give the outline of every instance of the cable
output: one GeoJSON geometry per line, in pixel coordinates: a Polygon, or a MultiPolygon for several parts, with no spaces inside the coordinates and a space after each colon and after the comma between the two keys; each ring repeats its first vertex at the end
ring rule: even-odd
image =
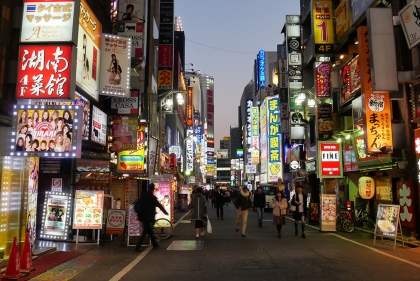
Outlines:
{"type": "Polygon", "coordinates": [[[196,44],[209,48],[217,50],[231,53],[242,54],[254,54],[254,55],[258,53],[259,52],[251,52],[237,51],[225,49],[215,47],[203,44],[192,40],[186,39],[184,40],[189,41],[196,44]]]}

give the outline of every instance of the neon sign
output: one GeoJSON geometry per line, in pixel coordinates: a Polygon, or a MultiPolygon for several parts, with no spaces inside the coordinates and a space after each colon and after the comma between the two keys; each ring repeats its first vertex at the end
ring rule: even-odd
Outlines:
{"type": "Polygon", "coordinates": [[[266,61],[265,60],[265,52],[264,50],[260,50],[259,53],[259,87],[261,88],[266,87],[265,82],[266,81],[265,70],[266,69],[265,66],[266,61]]]}

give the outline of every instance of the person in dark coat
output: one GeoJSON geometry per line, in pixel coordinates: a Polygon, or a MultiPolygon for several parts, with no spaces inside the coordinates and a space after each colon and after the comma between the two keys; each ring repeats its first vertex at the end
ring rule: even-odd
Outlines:
{"type": "Polygon", "coordinates": [[[250,193],[247,188],[248,187],[243,187],[239,194],[238,195],[236,201],[237,210],[236,225],[236,231],[239,231],[239,226],[242,220],[242,237],[246,237],[246,231],[248,216],[248,210],[251,206],[250,193]]]}
{"type": "Polygon", "coordinates": [[[296,206],[296,210],[294,213],[293,217],[295,221],[295,235],[298,236],[298,222],[301,221],[302,227],[302,232],[301,236],[302,238],[306,238],[305,231],[305,221],[307,214],[307,197],[303,192],[303,188],[299,184],[296,188],[296,193],[293,197],[291,201],[291,205],[296,206]]]}
{"type": "Polygon", "coordinates": [[[225,203],[225,196],[226,196],[222,190],[221,192],[220,186],[218,186],[216,187],[216,191],[214,194],[216,198],[215,203],[216,203],[216,207],[217,217],[219,220],[219,210],[220,212],[220,217],[222,220],[224,219],[223,214],[223,207],[225,203]]]}
{"type": "Polygon", "coordinates": [[[137,200],[136,205],[139,204],[139,208],[135,206],[135,210],[138,210],[137,216],[139,221],[143,223],[143,231],[136,245],[135,250],[140,253],[140,248],[145,238],[147,233],[151,239],[152,245],[155,250],[159,245],[152,231],[152,226],[155,221],[156,207],[158,207],[164,214],[169,215],[165,209],[159,202],[157,198],[153,193],[155,187],[153,183],[151,183],[148,188],[148,191],[141,195],[141,197],[137,200]]]}
{"type": "Polygon", "coordinates": [[[266,201],[265,194],[260,186],[257,187],[257,191],[254,195],[254,208],[256,208],[258,215],[258,226],[261,227],[262,227],[262,222],[263,218],[264,208],[266,205],[266,201]]]}
{"type": "Polygon", "coordinates": [[[192,209],[190,213],[190,220],[194,220],[195,224],[196,238],[199,238],[201,233],[201,236],[204,236],[204,221],[206,221],[207,217],[207,201],[205,197],[202,192],[203,192],[203,188],[201,187],[197,187],[196,192],[192,195],[191,199],[192,203],[192,209]]]}

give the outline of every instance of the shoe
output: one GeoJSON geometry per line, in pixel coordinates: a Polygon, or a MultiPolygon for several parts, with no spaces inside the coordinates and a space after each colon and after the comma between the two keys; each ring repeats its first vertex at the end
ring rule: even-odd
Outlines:
{"type": "Polygon", "coordinates": [[[239,228],[237,226],[236,228],[236,232],[238,232],[239,228]]]}
{"type": "Polygon", "coordinates": [[[303,232],[301,235],[301,238],[306,238],[306,236],[303,232]]]}
{"type": "Polygon", "coordinates": [[[155,249],[159,248],[159,244],[155,244],[157,245],[153,245],[153,249],[155,249]]]}
{"type": "Polygon", "coordinates": [[[142,252],[142,250],[138,248],[135,248],[135,251],[138,252],[142,252]]]}
{"type": "Polygon", "coordinates": [[[296,230],[295,232],[295,236],[298,236],[298,231],[296,230]]]}
{"type": "Polygon", "coordinates": [[[246,237],[246,235],[244,234],[242,234],[242,237],[246,237]]]}
{"type": "Polygon", "coordinates": [[[196,234],[196,238],[199,238],[200,237],[199,234],[196,234]]]}

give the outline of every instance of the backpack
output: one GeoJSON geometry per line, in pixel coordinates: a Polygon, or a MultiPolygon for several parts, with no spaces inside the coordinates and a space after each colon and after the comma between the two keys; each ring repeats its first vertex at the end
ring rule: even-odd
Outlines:
{"type": "Polygon", "coordinates": [[[140,213],[142,209],[142,205],[141,198],[138,198],[134,204],[134,211],[138,214],[140,213]]]}

